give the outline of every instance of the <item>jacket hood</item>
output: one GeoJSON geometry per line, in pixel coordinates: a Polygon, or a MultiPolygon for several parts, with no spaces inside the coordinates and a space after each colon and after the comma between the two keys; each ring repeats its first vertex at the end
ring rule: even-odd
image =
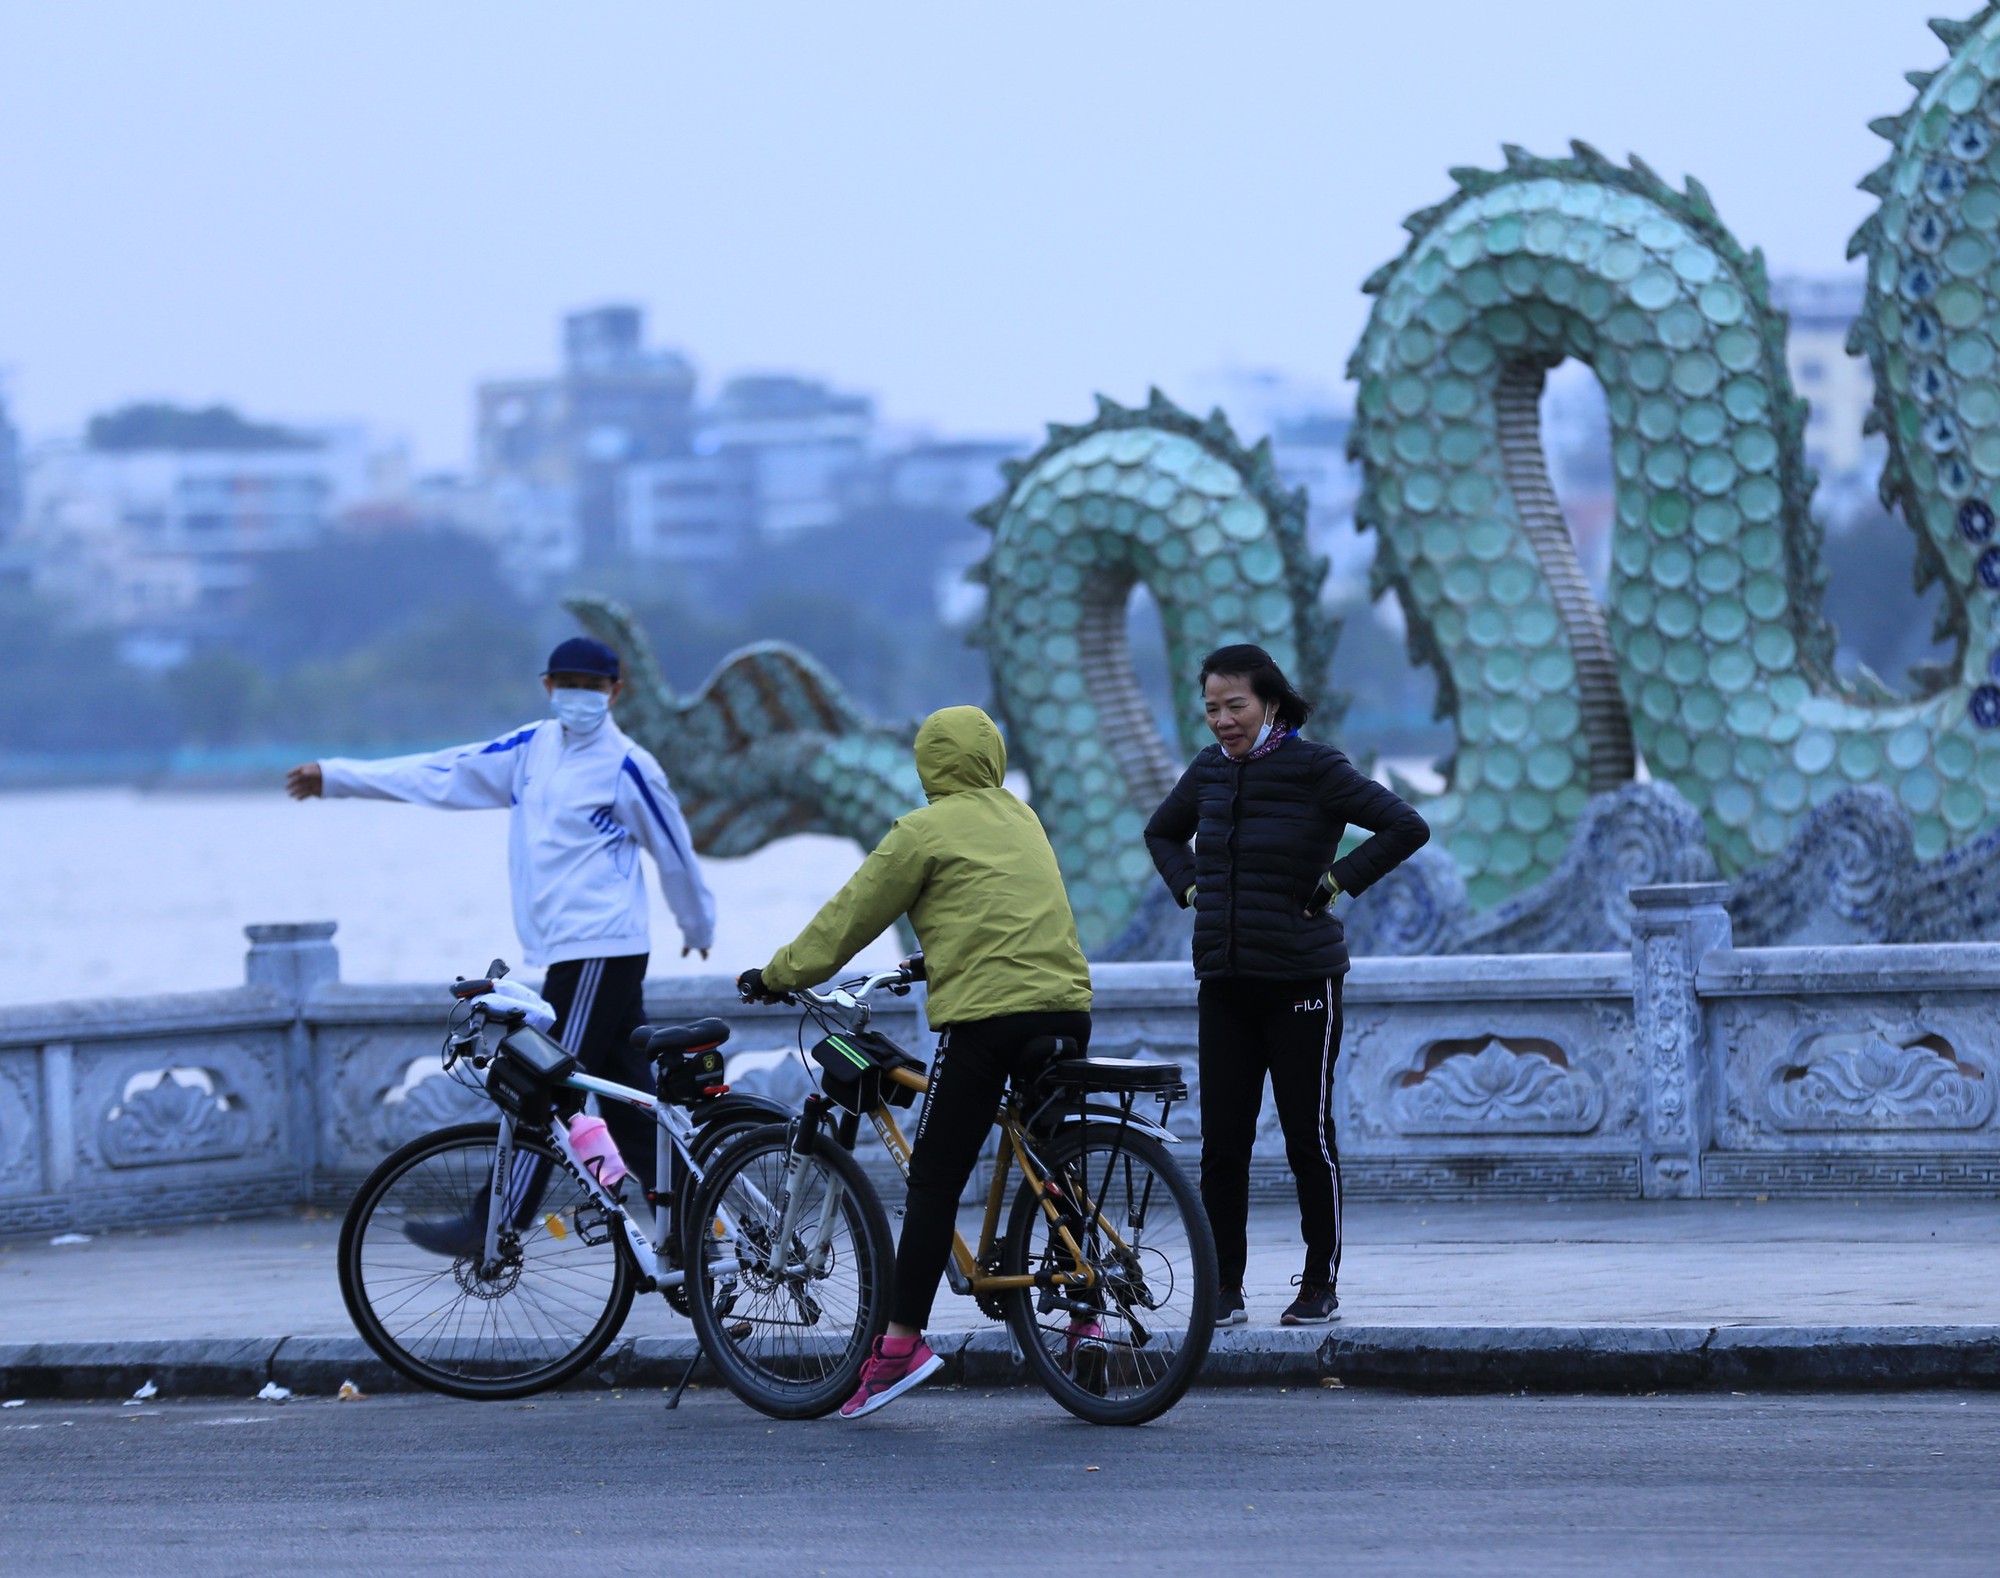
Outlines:
{"type": "Polygon", "coordinates": [[[1001,787],[1006,767],[1006,748],[996,724],[980,709],[969,705],[941,709],[924,720],[916,735],[914,753],[920,781],[930,801],[952,793],[1001,787]]]}

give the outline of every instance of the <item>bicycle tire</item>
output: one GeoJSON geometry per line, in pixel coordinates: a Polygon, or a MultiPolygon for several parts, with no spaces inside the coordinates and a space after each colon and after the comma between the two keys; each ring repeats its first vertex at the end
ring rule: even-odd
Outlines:
{"type": "MultiPolygon", "coordinates": [[[[1101,1327],[1097,1366],[1105,1391],[1093,1390],[1066,1352],[1074,1313],[1055,1310],[1061,1330],[1041,1320],[1042,1291],[1022,1288],[1002,1294],[1011,1331],[1030,1371],[1057,1402],[1080,1418],[1102,1425],[1137,1425],[1158,1417],[1178,1402],[1203,1364],[1213,1336],[1218,1286],[1214,1240],[1196,1189],[1157,1137],[1116,1123],[1093,1123],[1065,1132],[1036,1147],[1054,1182],[1093,1198],[1097,1212],[1128,1238],[1131,1253],[1115,1263],[1104,1253],[1101,1231],[1085,1239],[1083,1249],[1100,1276],[1095,1315],[1101,1327]],[[1162,1203],[1140,1183],[1135,1166],[1159,1182],[1180,1226],[1156,1219],[1162,1203]],[[1084,1184],[1076,1164],[1100,1157],[1108,1164],[1124,1156],[1106,1187],[1104,1166],[1093,1166],[1084,1184]],[[1153,1320],[1140,1320],[1133,1311],[1142,1306],[1153,1320]],[[1140,1206],[1137,1230],[1131,1217],[1140,1206]]],[[[1046,1224],[1039,1195],[1024,1181],[1014,1200],[1001,1253],[1002,1274],[1022,1275],[1053,1267],[1067,1270],[1068,1254],[1046,1224]]]]}
{"type": "Polygon", "coordinates": [[[626,1320],[637,1283],[620,1227],[612,1223],[608,1237],[589,1242],[575,1215],[593,1204],[543,1140],[517,1131],[516,1148],[550,1161],[550,1184],[533,1220],[523,1226],[508,1269],[486,1280],[465,1255],[451,1260],[413,1244],[399,1229],[415,1206],[430,1215],[475,1208],[482,1223],[498,1138],[498,1123],[458,1125],[418,1137],[384,1159],[362,1183],[343,1221],[338,1248],[339,1281],[348,1312],[369,1347],[396,1371],[429,1390],[477,1401],[529,1396],[571,1378],[599,1358],[626,1320]],[[464,1316],[483,1307],[476,1332],[465,1335],[464,1316]]]}
{"type": "Polygon", "coordinates": [[[828,1266],[819,1276],[772,1277],[742,1263],[768,1242],[784,1204],[784,1180],[791,1153],[792,1125],[772,1123],[742,1137],[716,1158],[689,1214],[682,1258],[698,1294],[690,1300],[693,1322],[707,1359],[733,1393],[766,1416],[783,1419],[817,1418],[840,1406],[857,1388],[862,1365],[886,1323],[894,1244],[885,1210],[866,1174],[851,1154],[824,1135],[807,1163],[805,1212],[795,1224],[794,1241],[808,1244],[823,1217],[827,1180],[839,1181],[840,1216],[828,1266]],[[715,1279],[717,1260],[706,1253],[711,1235],[717,1245],[735,1245],[737,1271],[715,1279]],[[853,1289],[833,1285],[834,1273],[842,1268],[853,1289]]]}

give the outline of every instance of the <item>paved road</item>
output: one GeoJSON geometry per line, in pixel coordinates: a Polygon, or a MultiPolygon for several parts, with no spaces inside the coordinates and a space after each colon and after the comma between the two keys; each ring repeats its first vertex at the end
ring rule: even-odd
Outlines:
{"type": "Polygon", "coordinates": [[[526,1573],[911,1574],[1049,1571],[1568,1574],[1991,1574],[1995,1565],[1991,1509],[2000,1481],[2000,1396],[1950,1393],[1882,1397],[1434,1398],[1314,1388],[1306,1391],[1199,1392],[1158,1425],[1123,1433],[1077,1425],[1036,1394],[931,1389],[862,1424],[773,1425],[721,1394],[696,1393],[672,1416],[656,1394],[547,1396],[530,1405],[468,1405],[421,1397],[344,1403],[27,1406],[0,1413],[0,1569],[9,1574],[353,1574],[526,1573]]]}
{"type": "MultiPolygon", "coordinates": [[[[1718,1325],[2000,1324],[2000,1202],[1963,1200],[1453,1204],[1350,1206],[1340,1297],[1348,1325],[1623,1324],[1718,1325]]],[[[93,1235],[86,1244],[51,1245],[46,1236],[0,1240],[0,1342],[352,1335],[336,1282],[337,1216],[297,1213],[260,1219],[93,1235]]],[[[1253,1323],[1275,1325],[1300,1259],[1296,1207],[1263,1203],[1252,1211],[1249,1299],[1253,1323]]],[[[625,1331],[633,1337],[683,1334],[689,1329],[658,1299],[640,1299],[625,1331]]],[[[946,1297],[938,1307],[946,1330],[980,1325],[970,1302],[946,1297]]]]}

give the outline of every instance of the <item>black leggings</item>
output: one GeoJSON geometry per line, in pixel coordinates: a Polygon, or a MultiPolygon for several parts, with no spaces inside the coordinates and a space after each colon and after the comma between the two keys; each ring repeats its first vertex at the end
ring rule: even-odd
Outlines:
{"type": "Polygon", "coordinates": [[[1331,1283],[1337,1278],[1341,1249],[1341,1182],[1331,1097],[1342,1028],[1340,977],[1291,982],[1237,977],[1207,979],[1200,983],[1198,1028],[1202,1149],[1201,1193],[1217,1247],[1222,1286],[1240,1286],[1246,1267],[1250,1163],[1266,1073],[1270,1078],[1289,1164],[1295,1178],[1305,1248],[1304,1281],[1331,1283]]]}
{"type": "Polygon", "coordinates": [[[1009,1015],[952,1025],[944,1028],[930,1071],[930,1085],[913,1143],[904,1223],[898,1245],[889,1321],[921,1330],[927,1323],[939,1284],[949,1260],[959,1201],[995,1120],[1009,1076],[1015,1071],[1029,1042],[1055,1035],[1087,1046],[1092,1026],[1088,1012],[1040,1012],[1009,1015]]]}
{"type": "MultiPolygon", "coordinates": [[[[652,1081],[645,1057],[628,1049],[629,1034],[644,1022],[643,986],[648,954],[560,962],[548,968],[541,994],[558,1015],[549,1035],[576,1058],[581,1071],[650,1091],[652,1081]]],[[[603,1116],[626,1167],[642,1187],[650,1191],[654,1183],[656,1156],[655,1124],[650,1115],[620,1102],[602,1102],[603,1116]]],[[[523,1155],[511,1174],[510,1202],[517,1225],[538,1208],[548,1181],[549,1163],[523,1155]]],[[[558,1109],[566,1115],[581,1109],[585,1097],[581,1092],[565,1091],[558,1094],[558,1109]]]]}

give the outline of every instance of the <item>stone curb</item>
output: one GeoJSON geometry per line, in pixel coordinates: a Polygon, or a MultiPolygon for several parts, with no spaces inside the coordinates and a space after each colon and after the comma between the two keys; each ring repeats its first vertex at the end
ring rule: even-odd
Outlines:
{"type": "MultiPolygon", "coordinates": [[[[1231,1329],[1218,1332],[1200,1381],[1215,1385],[1313,1384],[1322,1380],[1427,1392],[1891,1389],[2000,1386],[2000,1326],[1334,1326],[1328,1328],[1231,1329]]],[[[353,1337],[310,1337],[0,1344],[0,1398],[126,1399],[149,1381],[162,1397],[252,1397],[269,1382],[301,1395],[328,1396],[349,1380],[368,1393],[416,1390],[353,1337]]],[[[573,1389],[671,1387],[696,1350],[693,1337],[619,1339],[573,1389]]],[[[1030,1384],[1002,1328],[932,1335],[948,1383],[988,1387],[1030,1384]]],[[[694,1372],[697,1383],[715,1380],[705,1363],[694,1372]]]]}

